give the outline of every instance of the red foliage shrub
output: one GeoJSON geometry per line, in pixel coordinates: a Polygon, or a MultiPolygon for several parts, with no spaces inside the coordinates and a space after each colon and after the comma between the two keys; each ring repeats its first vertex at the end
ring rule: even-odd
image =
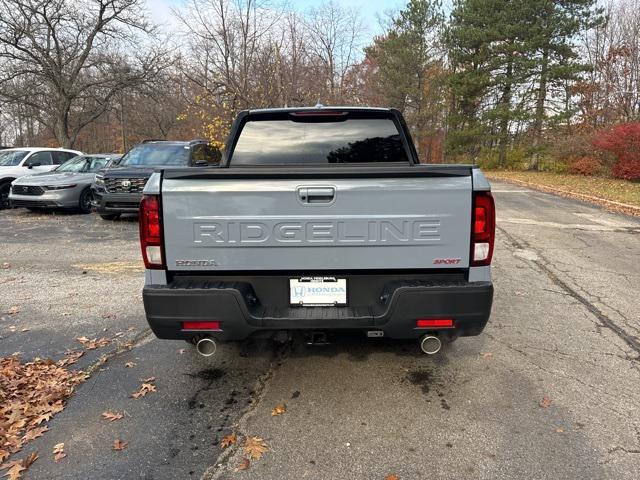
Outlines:
{"type": "Polygon", "coordinates": [[[569,173],[575,174],[579,174],[588,176],[592,176],[598,174],[602,166],[602,165],[599,159],[592,157],[586,156],[571,160],[568,165],[568,169],[569,173]]]}
{"type": "Polygon", "coordinates": [[[612,169],[612,175],[616,178],[631,180],[640,180],[640,159],[636,159],[634,160],[623,160],[616,162],[612,169]]]}
{"type": "Polygon", "coordinates": [[[612,170],[612,175],[617,178],[621,178],[629,180],[640,180],[640,123],[630,123],[619,125],[607,131],[599,132],[594,138],[592,143],[595,148],[612,153],[615,156],[616,160],[612,170]]]}

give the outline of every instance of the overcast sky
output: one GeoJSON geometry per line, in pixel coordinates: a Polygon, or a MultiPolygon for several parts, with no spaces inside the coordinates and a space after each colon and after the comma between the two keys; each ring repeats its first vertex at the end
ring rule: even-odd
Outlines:
{"type": "MultiPolygon", "coordinates": [[[[369,36],[372,37],[380,32],[380,28],[377,15],[383,13],[388,10],[397,10],[403,7],[408,2],[405,0],[339,0],[338,3],[343,6],[353,7],[360,12],[367,26],[369,36]]],[[[171,8],[175,6],[179,6],[182,0],[146,0],[151,15],[153,20],[158,23],[166,23],[171,24],[173,20],[171,12],[171,8]]],[[[314,6],[321,4],[324,0],[290,0],[291,5],[296,9],[300,11],[304,11],[314,6]]]]}

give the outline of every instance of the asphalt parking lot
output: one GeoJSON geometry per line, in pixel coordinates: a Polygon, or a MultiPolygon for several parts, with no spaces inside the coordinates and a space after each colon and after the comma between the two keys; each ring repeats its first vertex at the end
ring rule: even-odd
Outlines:
{"type": "Polygon", "coordinates": [[[75,366],[91,374],[48,425],[49,431],[26,446],[19,456],[37,451],[40,456],[23,478],[38,479],[382,479],[392,474],[401,479],[550,479],[567,478],[636,479],[640,470],[640,221],[567,199],[496,182],[494,189],[498,212],[498,235],[493,272],[496,292],[491,322],[482,336],[460,339],[433,358],[419,354],[417,344],[346,338],[318,348],[300,344],[278,348],[266,342],[224,345],[214,359],[202,359],[186,343],[155,340],[146,326],[140,294],[143,282],[135,218],[105,223],[97,215],[45,214],[20,210],[0,211],[0,263],[9,266],[0,270],[0,357],[18,353],[26,361],[36,357],[59,359],[70,349],[82,349],[79,337],[108,339],[108,345],[87,351],[75,366]],[[237,445],[221,451],[220,439],[233,432],[240,437],[263,437],[269,450],[245,470],[238,470],[242,452],[237,445]],[[158,390],[138,399],[130,397],[149,376],[158,390]],[[109,423],[100,417],[107,410],[123,411],[124,419],[109,423]],[[68,457],[55,463],[51,451],[62,441],[68,457]],[[115,438],[129,443],[123,451],[111,450],[115,438]],[[285,403],[285,414],[271,416],[273,407],[285,403]]]}

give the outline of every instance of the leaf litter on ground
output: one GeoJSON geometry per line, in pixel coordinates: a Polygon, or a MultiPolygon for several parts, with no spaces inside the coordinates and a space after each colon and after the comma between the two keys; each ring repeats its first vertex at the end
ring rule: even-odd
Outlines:
{"type": "MultiPolygon", "coordinates": [[[[86,375],[81,371],[70,371],[63,367],[70,362],[64,363],[66,358],[58,362],[48,359],[35,359],[31,362],[23,363],[18,356],[0,358],[0,462],[7,460],[10,456],[20,451],[28,442],[41,436],[49,429],[42,424],[64,409],[66,399],[72,394],[76,386],[86,380],[86,375]]],[[[0,470],[13,468],[14,462],[0,466],[0,470]]],[[[19,468],[14,468],[14,476],[19,474],[19,468]]],[[[23,469],[25,464],[21,462],[23,469]]]]}
{"type": "Polygon", "coordinates": [[[103,347],[107,346],[113,341],[106,337],[90,339],[84,336],[82,336],[75,339],[78,341],[84,346],[86,350],[92,350],[103,347]]]}

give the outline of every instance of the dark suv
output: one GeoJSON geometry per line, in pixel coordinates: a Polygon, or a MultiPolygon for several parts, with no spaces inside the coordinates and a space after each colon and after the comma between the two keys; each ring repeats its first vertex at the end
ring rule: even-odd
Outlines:
{"type": "Polygon", "coordinates": [[[165,167],[188,166],[209,166],[219,164],[221,155],[219,149],[213,147],[205,140],[179,141],[146,140],[132,148],[124,155],[117,165],[97,174],[95,182],[92,187],[94,198],[93,205],[104,220],[114,220],[123,213],[138,213],[143,190],[148,179],[155,170],[165,167]]]}

